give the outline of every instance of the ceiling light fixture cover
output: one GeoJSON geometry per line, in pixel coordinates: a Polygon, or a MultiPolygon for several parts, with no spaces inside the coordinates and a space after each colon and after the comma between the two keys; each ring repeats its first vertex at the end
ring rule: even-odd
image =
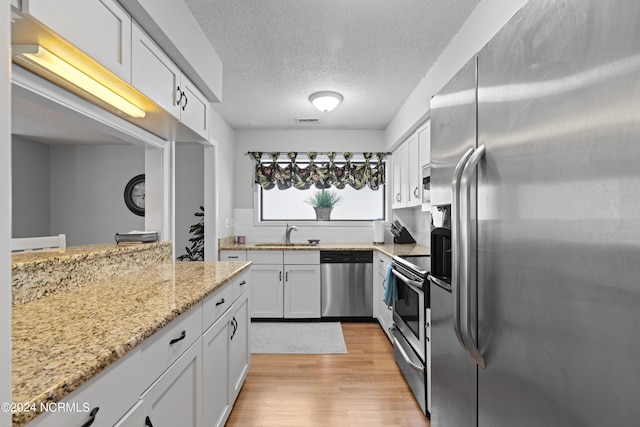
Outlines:
{"type": "Polygon", "coordinates": [[[135,118],[143,118],[146,114],[144,110],[140,108],[83,72],[41,46],[39,45],[13,45],[13,55],[17,62],[31,68],[35,67],[61,79],[89,94],[113,106],[123,113],[135,118]]]}
{"type": "Polygon", "coordinates": [[[336,92],[326,91],[313,93],[309,98],[310,102],[319,110],[325,112],[332,111],[343,99],[342,95],[336,92]]]}

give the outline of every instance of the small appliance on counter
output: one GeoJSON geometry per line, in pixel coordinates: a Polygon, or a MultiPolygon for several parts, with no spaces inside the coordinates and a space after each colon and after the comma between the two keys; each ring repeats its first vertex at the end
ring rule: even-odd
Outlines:
{"type": "Polygon", "coordinates": [[[391,223],[390,231],[394,236],[394,243],[399,244],[405,244],[416,243],[415,239],[412,236],[404,226],[403,227],[397,219],[391,223]]]}
{"type": "Polygon", "coordinates": [[[373,222],[373,243],[376,244],[384,244],[385,238],[384,234],[385,228],[385,222],[380,220],[373,222]]]}
{"type": "Polygon", "coordinates": [[[134,243],[148,243],[155,242],[159,240],[159,234],[155,231],[143,231],[133,230],[127,233],[116,233],[115,240],[117,244],[134,243]]]}

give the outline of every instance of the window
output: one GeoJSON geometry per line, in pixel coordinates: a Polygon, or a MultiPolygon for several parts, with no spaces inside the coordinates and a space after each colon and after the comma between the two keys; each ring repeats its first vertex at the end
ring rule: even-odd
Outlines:
{"type": "Polygon", "coordinates": [[[344,153],[338,157],[335,153],[308,153],[298,156],[299,153],[289,152],[286,158],[280,157],[280,153],[270,153],[264,158],[262,153],[250,152],[259,163],[256,167],[256,212],[258,221],[317,221],[315,208],[308,201],[320,191],[316,186],[320,183],[330,185],[326,190],[337,194],[341,199],[330,212],[330,221],[371,221],[385,218],[385,192],[384,179],[386,167],[383,158],[386,153],[344,153]],[[361,189],[354,189],[355,184],[361,189]]]}
{"type": "MultiPolygon", "coordinates": [[[[282,190],[276,189],[266,190],[260,189],[260,221],[305,220],[316,221],[316,215],[314,209],[306,200],[320,190],[315,188],[300,190],[293,188],[282,190]]],[[[341,197],[339,202],[331,212],[331,221],[369,221],[385,218],[385,190],[384,185],[376,191],[366,188],[356,190],[348,186],[343,189],[332,187],[327,190],[336,191],[341,197]]]]}

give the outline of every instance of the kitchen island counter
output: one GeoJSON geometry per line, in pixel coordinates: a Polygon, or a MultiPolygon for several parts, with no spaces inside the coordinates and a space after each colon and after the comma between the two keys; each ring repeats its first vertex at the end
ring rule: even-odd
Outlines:
{"type": "MultiPolygon", "coordinates": [[[[249,268],[249,262],[176,262],[150,266],[140,271],[126,274],[41,298],[37,300],[14,306],[12,314],[12,366],[13,402],[28,403],[39,409],[41,403],[57,402],[115,362],[177,317],[199,303],[206,297],[249,268]]],[[[36,412],[25,411],[13,413],[13,427],[22,426],[36,416],[36,412]]]]}

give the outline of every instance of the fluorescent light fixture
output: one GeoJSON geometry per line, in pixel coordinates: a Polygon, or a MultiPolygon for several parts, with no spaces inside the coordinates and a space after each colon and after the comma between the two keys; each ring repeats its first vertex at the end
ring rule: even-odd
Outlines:
{"type": "Polygon", "coordinates": [[[310,102],[319,110],[325,112],[332,111],[343,99],[342,95],[336,92],[326,91],[313,93],[309,98],[310,102]]]}
{"type": "Polygon", "coordinates": [[[144,110],[140,108],[83,72],[49,51],[40,45],[12,45],[13,55],[17,62],[31,68],[35,67],[67,82],[92,96],[97,98],[116,108],[121,112],[133,118],[143,118],[146,114],[144,110]]]}

